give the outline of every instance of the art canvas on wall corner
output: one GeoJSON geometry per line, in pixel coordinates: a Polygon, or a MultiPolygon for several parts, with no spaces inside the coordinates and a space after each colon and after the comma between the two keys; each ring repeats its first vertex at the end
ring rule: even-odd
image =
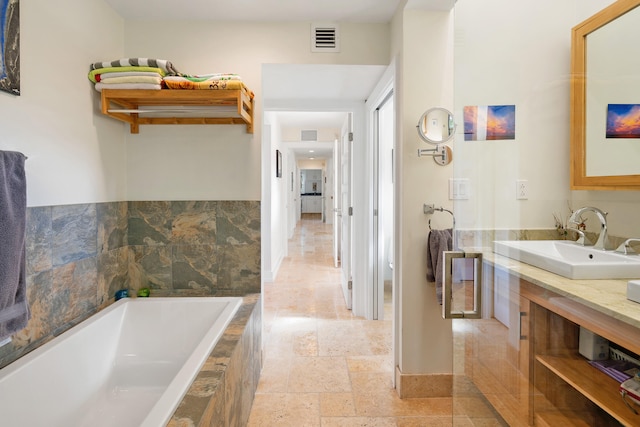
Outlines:
{"type": "Polygon", "coordinates": [[[0,0],[0,90],[8,92],[15,95],[20,95],[20,46],[19,41],[20,37],[19,18],[19,0],[0,0]]]}

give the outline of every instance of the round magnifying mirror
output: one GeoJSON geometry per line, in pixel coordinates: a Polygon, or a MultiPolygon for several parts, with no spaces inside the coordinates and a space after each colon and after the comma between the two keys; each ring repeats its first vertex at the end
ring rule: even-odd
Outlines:
{"type": "Polygon", "coordinates": [[[441,107],[436,107],[428,110],[421,116],[417,126],[418,132],[421,138],[426,142],[436,145],[446,142],[454,135],[456,127],[452,113],[446,109],[441,107]]]}

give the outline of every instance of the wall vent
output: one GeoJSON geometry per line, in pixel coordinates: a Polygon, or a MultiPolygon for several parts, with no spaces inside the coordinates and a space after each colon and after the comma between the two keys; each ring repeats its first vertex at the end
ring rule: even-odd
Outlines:
{"type": "Polygon", "coordinates": [[[311,52],[340,52],[340,43],[339,28],[337,24],[311,24],[311,52]]]}
{"type": "Polygon", "coordinates": [[[317,130],[302,130],[301,133],[301,141],[313,141],[313,142],[317,141],[317,130]]]}

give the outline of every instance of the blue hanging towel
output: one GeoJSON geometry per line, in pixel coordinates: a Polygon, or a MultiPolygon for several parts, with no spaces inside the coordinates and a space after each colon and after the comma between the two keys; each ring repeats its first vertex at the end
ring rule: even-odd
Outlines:
{"type": "Polygon", "coordinates": [[[25,244],[26,220],[26,197],[25,156],[20,152],[0,151],[0,342],[26,326],[30,316],[26,295],[25,244]]]}

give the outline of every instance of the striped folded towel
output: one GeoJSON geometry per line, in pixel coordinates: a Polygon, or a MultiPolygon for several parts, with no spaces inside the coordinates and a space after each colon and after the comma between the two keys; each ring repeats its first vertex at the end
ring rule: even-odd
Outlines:
{"type": "Polygon", "coordinates": [[[104,89],[130,89],[153,90],[161,90],[162,88],[161,84],[141,83],[120,83],[106,84],[101,82],[95,84],[94,87],[99,93],[104,89]]]}
{"type": "Polygon", "coordinates": [[[89,70],[94,70],[102,68],[119,67],[127,67],[134,66],[158,68],[162,69],[167,75],[181,75],[170,61],[160,59],[138,58],[123,58],[123,59],[101,62],[92,63],[89,70]]]}
{"type": "Polygon", "coordinates": [[[106,84],[133,83],[145,83],[158,84],[158,85],[162,83],[162,77],[156,74],[156,76],[134,76],[112,77],[102,77],[100,81],[101,83],[106,84]]]}
{"type": "Polygon", "coordinates": [[[127,71],[123,72],[109,72],[100,74],[96,74],[95,76],[97,83],[103,79],[121,77],[139,76],[144,77],[158,77],[162,78],[164,76],[157,72],[132,71],[127,71]]]}
{"type": "Polygon", "coordinates": [[[152,72],[161,76],[165,76],[167,73],[160,68],[148,67],[126,66],[128,67],[111,67],[101,68],[95,69],[90,71],[88,75],[89,80],[95,83],[100,80],[102,75],[109,73],[122,72],[152,72]]]}

